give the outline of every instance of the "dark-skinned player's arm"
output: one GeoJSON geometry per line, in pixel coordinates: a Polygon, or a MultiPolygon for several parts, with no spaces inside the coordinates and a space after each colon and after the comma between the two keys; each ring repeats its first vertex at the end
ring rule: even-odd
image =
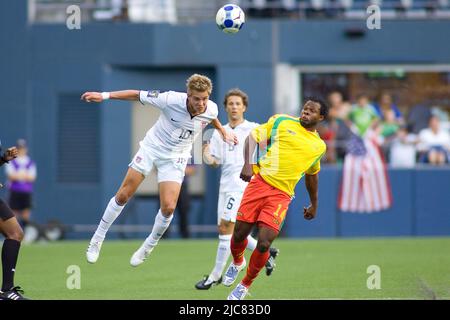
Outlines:
{"type": "Polygon", "coordinates": [[[317,210],[318,204],[318,174],[310,175],[306,174],[305,177],[305,183],[307,190],[309,194],[311,204],[307,207],[304,207],[304,217],[306,220],[310,220],[314,218],[315,218],[317,210]]]}
{"type": "Polygon", "coordinates": [[[240,178],[245,181],[248,182],[250,181],[252,176],[253,176],[253,156],[254,152],[257,145],[257,141],[253,138],[252,134],[249,134],[245,141],[244,150],[244,160],[245,162],[243,167],[241,171],[240,178]]]}

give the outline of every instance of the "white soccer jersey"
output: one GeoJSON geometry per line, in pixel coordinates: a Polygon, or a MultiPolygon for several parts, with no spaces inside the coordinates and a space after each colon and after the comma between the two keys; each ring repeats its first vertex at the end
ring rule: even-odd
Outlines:
{"type": "Polygon", "coordinates": [[[239,143],[236,145],[229,145],[222,140],[218,132],[213,133],[210,143],[210,154],[217,158],[222,167],[222,170],[220,182],[220,192],[243,192],[248,183],[240,179],[240,173],[244,164],[244,154],[243,156],[245,141],[251,130],[260,125],[246,120],[233,129],[227,124],[223,127],[228,131],[234,132],[238,139],[239,143]]]}
{"type": "Polygon", "coordinates": [[[183,157],[188,158],[190,157],[193,142],[206,126],[218,116],[218,109],[217,104],[210,100],[207,103],[207,107],[204,113],[198,115],[192,118],[187,109],[187,93],[170,91],[164,92],[154,91],[140,91],[140,103],[145,104],[152,105],[163,111],[155,124],[146,134],[145,138],[140,142],[140,146],[162,159],[170,159],[183,157]]]}

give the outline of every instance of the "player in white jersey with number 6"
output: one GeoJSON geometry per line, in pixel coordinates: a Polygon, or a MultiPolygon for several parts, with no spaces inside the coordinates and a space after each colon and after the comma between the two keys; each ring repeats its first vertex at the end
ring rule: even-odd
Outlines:
{"type": "MultiPolygon", "coordinates": [[[[227,285],[227,277],[226,274],[222,282],[222,274],[231,253],[230,248],[230,242],[236,219],[237,212],[245,189],[248,183],[239,178],[244,162],[244,154],[242,144],[232,145],[224,143],[217,132],[214,132],[212,136],[209,144],[204,144],[203,151],[203,157],[205,162],[209,165],[217,168],[220,164],[222,170],[221,174],[218,204],[218,220],[219,242],[216,257],[215,265],[211,273],[198,282],[195,287],[200,290],[206,290],[210,289],[212,285],[216,285],[220,283],[227,285]]],[[[260,125],[256,123],[248,121],[243,117],[248,105],[248,95],[239,89],[232,89],[226,93],[223,104],[228,115],[229,123],[223,126],[227,131],[235,134],[239,141],[244,141],[253,129],[260,125]]],[[[270,248],[270,255],[266,265],[266,274],[270,276],[275,265],[274,260],[280,250],[274,248],[270,248]]],[[[248,239],[247,249],[254,251],[257,241],[250,235],[248,239]]]]}
{"type": "Polygon", "coordinates": [[[154,167],[157,171],[157,176],[161,206],[155,218],[152,231],[137,251],[132,256],[129,263],[133,266],[137,266],[144,262],[153,250],[171,222],[184,176],[187,162],[190,157],[192,146],[195,139],[210,122],[218,131],[223,140],[231,144],[237,144],[237,139],[235,135],[225,131],[217,118],[218,110],[216,103],[208,99],[212,90],[211,80],[206,76],[195,74],[187,79],[187,93],[174,91],[160,92],[156,90],[146,91],[128,90],[109,92],[85,92],[80,99],[90,102],[101,102],[108,99],[139,101],[144,105],[151,105],[161,110],[161,114],[158,120],[140,143],[140,148],[132,160],[126,175],[116,195],[109,201],[96,231],[91,240],[86,253],[88,263],[95,263],[98,259],[101,247],[109,228],[120,214],[125,205],[134,194],[141,183],[154,167]]]}

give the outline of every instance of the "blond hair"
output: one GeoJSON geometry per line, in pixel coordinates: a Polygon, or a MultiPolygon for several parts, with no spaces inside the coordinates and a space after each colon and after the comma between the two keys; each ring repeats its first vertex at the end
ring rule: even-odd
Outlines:
{"type": "Polygon", "coordinates": [[[242,98],[243,104],[246,107],[248,107],[248,95],[244,92],[241,90],[237,88],[233,88],[226,93],[223,103],[225,108],[226,108],[227,103],[227,99],[231,96],[237,96],[242,98]]]}
{"type": "Polygon", "coordinates": [[[211,94],[212,90],[212,84],[211,80],[207,77],[199,74],[193,74],[187,79],[186,84],[187,90],[189,91],[193,90],[201,92],[207,91],[209,95],[211,94]]]}

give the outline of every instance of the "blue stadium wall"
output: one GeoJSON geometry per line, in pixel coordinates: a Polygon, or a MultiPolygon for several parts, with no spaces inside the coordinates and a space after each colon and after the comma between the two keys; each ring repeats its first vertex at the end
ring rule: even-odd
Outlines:
{"type": "MultiPolygon", "coordinates": [[[[367,31],[364,37],[352,38],[344,36],[347,28],[365,28],[365,21],[250,21],[238,36],[221,35],[212,22],[189,26],[115,23],[82,24],[82,30],[68,30],[64,24],[27,24],[26,1],[5,1],[0,3],[0,137],[4,145],[11,145],[19,136],[28,139],[31,153],[38,163],[39,175],[36,185],[34,218],[41,223],[56,218],[68,224],[96,224],[107,202],[118,188],[131,157],[131,109],[128,103],[112,101],[102,105],[88,105],[85,117],[71,119],[70,103],[68,113],[61,114],[61,106],[67,97],[73,98],[88,90],[113,90],[129,88],[184,89],[184,80],[191,72],[207,73],[214,81],[213,99],[219,102],[229,88],[238,86],[249,93],[251,104],[247,114],[249,119],[263,122],[274,112],[274,65],[278,63],[326,65],[343,64],[450,64],[450,21],[383,21],[381,30],[367,31]],[[76,161],[86,164],[85,177],[58,165],[62,154],[67,154],[66,164],[76,161]],[[72,183],[61,182],[61,170],[70,176],[72,183]],[[72,145],[85,146],[92,152],[67,148],[72,145]],[[63,130],[68,137],[61,138],[62,123],[73,131],[63,130]]],[[[301,220],[302,207],[307,201],[303,181],[299,184],[296,199],[290,209],[283,232],[287,236],[303,237],[439,235],[448,235],[450,231],[450,170],[403,170],[390,172],[394,195],[394,207],[387,211],[368,215],[344,213],[336,211],[336,201],[341,171],[335,168],[325,168],[320,176],[320,208],[317,220],[308,222],[301,220]]],[[[214,224],[216,220],[216,203],[218,170],[207,169],[206,191],[213,196],[195,199],[190,219],[193,224],[214,224]]],[[[158,205],[156,199],[136,200],[127,207],[129,223],[152,223],[158,205]]],[[[221,112],[220,120],[226,122],[225,112],[221,112]]],[[[7,196],[2,189],[1,197],[7,196]]]]}

